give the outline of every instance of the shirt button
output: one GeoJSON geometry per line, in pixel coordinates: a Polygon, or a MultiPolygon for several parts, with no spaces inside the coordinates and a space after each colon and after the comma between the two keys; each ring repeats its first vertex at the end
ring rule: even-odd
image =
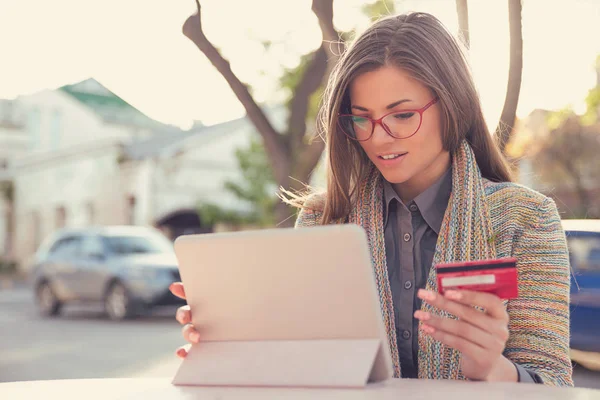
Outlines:
{"type": "Polygon", "coordinates": [[[406,281],[404,284],[404,288],[408,290],[409,288],[410,290],[412,286],[412,282],[410,281],[406,281]]]}
{"type": "Polygon", "coordinates": [[[411,204],[409,207],[410,211],[414,212],[418,211],[418,208],[416,204],[411,204]]]}
{"type": "Polygon", "coordinates": [[[411,335],[410,331],[406,330],[405,329],[402,333],[402,338],[406,340],[410,339],[411,335]]]}
{"type": "Polygon", "coordinates": [[[405,242],[409,242],[411,239],[411,235],[409,233],[405,233],[407,234],[404,234],[404,240],[405,242]]]}

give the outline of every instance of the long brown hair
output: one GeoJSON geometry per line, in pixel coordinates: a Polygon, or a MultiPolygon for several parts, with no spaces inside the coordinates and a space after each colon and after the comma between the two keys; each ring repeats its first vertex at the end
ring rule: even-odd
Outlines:
{"type": "Polygon", "coordinates": [[[349,85],[358,75],[388,65],[392,65],[402,69],[426,86],[438,97],[442,113],[442,142],[445,150],[453,154],[465,138],[473,150],[483,177],[496,182],[511,181],[510,169],[489,131],[484,119],[478,95],[464,53],[456,40],[436,17],[426,13],[417,12],[382,18],[376,22],[357,38],[344,53],[333,71],[325,92],[324,103],[319,117],[324,128],[327,156],[327,191],[321,223],[325,224],[345,219],[349,213],[359,184],[374,166],[357,142],[348,139],[338,128],[337,114],[350,112],[349,85]]]}

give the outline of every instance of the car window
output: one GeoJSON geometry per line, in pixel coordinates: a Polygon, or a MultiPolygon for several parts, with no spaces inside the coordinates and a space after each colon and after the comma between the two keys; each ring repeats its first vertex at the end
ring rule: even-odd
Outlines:
{"type": "Polygon", "coordinates": [[[94,235],[90,235],[83,238],[82,239],[80,248],[80,252],[83,257],[102,255],[104,254],[104,247],[102,242],[99,237],[94,235]]]}
{"type": "Polygon", "coordinates": [[[72,257],[78,254],[80,241],[81,241],[80,237],[76,236],[68,236],[60,239],[52,246],[49,252],[50,256],[57,258],[67,258],[72,257]]]}
{"type": "Polygon", "coordinates": [[[568,237],[569,249],[572,267],[579,271],[595,271],[600,272],[600,235],[596,236],[572,236],[568,237]]]}
{"type": "Polygon", "coordinates": [[[165,237],[149,234],[147,235],[121,235],[105,236],[105,242],[110,252],[119,255],[143,254],[154,253],[165,253],[173,251],[173,246],[165,237]]]}

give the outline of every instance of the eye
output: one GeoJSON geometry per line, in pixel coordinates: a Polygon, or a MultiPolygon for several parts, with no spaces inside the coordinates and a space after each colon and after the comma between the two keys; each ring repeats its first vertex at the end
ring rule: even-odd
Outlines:
{"type": "Polygon", "coordinates": [[[407,120],[414,116],[415,114],[415,112],[400,112],[393,115],[395,119],[403,120],[407,120]]]}

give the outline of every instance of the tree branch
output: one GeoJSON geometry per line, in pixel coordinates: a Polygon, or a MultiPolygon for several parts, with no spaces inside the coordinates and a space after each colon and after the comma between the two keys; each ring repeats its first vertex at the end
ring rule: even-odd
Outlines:
{"type": "Polygon", "coordinates": [[[470,38],[468,16],[468,7],[467,0],[456,0],[456,5],[458,18],[459,28],[459,35],[467,49],[471,48],[470,47],[470,38]]]}
{"type": "Polygon", "coordinates": [[[200,2],[196,0],[197,12],[188,18],[183,25],[182,30],[183,34],[191,40],[204,54],[225,79],[238,99],[244,107],[248,117],[262,136],[276,178],[279,182],[280,174],[287,175],[286,171],[289,171],[289,155],[287,149],[283,144],[279,134],[271,124],[262,110],[255,101],[245,84],[241,82],[231,69],[229,61],[225,59],[206,37],[202,29],[201,14],[201,7],[200,2]]]}
{"type": "Polygon", "coordinates": [[[510,62],[506,96],[499,124],[496,130],[500,150],[504,153],[513,131],[515,120],[521,85],[523,60],[523,46],[522,29],[521,10],[522,12],[521,0],[508,0],[509,6],[510,51],[510,62]]]}
{"type": "Polygon", "coordinates": [[[288,128],[289,140],[293,149],[301,145],[306,131],[306,121],[309,110],[311,96],[323,83],[327,69],[327,53],[323,46],[322,46],[312,54],[312,59],[303,74],[300,81],[296,87],[290,103],[290,112],[288,122],[288,128]]]}
{"type": "MultiPolygon", "coordinates": [[[[312,59],[296,89],[296,93],[292,101],[288,128],[291,135],[290,140],[293,154],[297,154],[298,159],[294,166],[293,173],[295,180],[307,183],[311,173],[318,162],[325,147],[323,140],[318,137],[314,137],[310,144],[303,145],[306,134],[306,119],[311,95],[322,85],[326,84],[333,69],[344,49],[344,44],[334,26],[333,21],[333,0],[312,0],[312,11],[317,16],[323,39],[323,44],[314,54],[312,59]]],[[[320,129],[319,122],[317,120],[317,129],[320,129]]]]}
{"type": "Polygon", "coordinates": [[[323,37],[324,47],[327,52],[329,58],[328,62],[329,70],[331,70],[344,50],[344,44],[333,24],[333,0],[313,0],[312,5],[312,11],[317,16],[323,37]]]}
{"type": "Polygon", "coordinates": [[[308,183],[311,174],[318,163],[325,148],[325,144],[321,137],[315,137],[310,144],[305,145],[299,155],[298,154],[299,161],[296,165],[296,169],[293,171],[294,175],[294,178],[303,183],[308,183]]]}

